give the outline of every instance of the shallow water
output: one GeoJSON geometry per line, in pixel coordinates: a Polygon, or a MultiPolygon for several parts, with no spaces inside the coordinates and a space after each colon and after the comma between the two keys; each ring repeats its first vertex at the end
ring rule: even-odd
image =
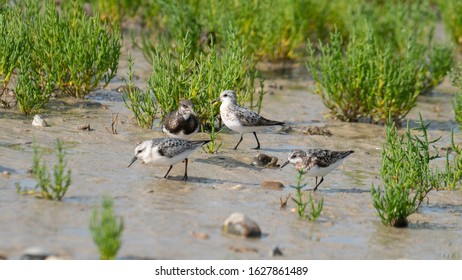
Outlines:
{"type": "MultiPolygon", "coordinates": [[[[296,173],[291,165],[283,169],[258,168],[250,165],[257,152],[251,149],[256,144],[252,134],[246,135],[237,151],[232,150],[240,136],[230,132],[219,135],[218,140],[224,143],[218,154],[211,155],[199,150],[191,156],[188,168],[189,182],[180,181],[184,171],[182,163],[175,165],[168,180],[162,178],[169,167],[147,166],[137,162],[131,167],[127,167],[138,141],[163,136],[158,128],[151,131],[138,128],[129,110],[125,108],[119,93],[112,90],[123,84],[119,78],[105,89],[91,94],[89,100],[62,99],[53,101],[49,110],[42,114],[50,126],[45,128],[31,127],[32,116],[25,117],[12,110],[0,110],[0,172],[9,171],[11,176],[0,175],[0,255],[15,259],[27,248],[38,246],[63,258],[78,259],[97,259],[98,253],[88,228],[92,207],[99,206],[104,193],[114,197],[115,211],[124,218],[123,244],[118,256],[122,258],[183,259],[267,259],[272,248],[279,246],[286,259],[434,259],[461,258],[462,251],[462,193],[458,191],[432,191],[429,195],[429,204],[423,203],[420,212],[411,216],[409,228],[400,229],[383,226],[372,205],[370,190],[372,183],[379,186],[380,151],[384,138],[384,127],[363,123],[344,123],[324,118],[327,111],[319,98],[309,92],[310,81],[301,77],[278,78],[272,75],[265,85],[278,85],[277,89],[269,88],[270,93],[265,96],[262,115],[272,119],[284,121],[294,129],[288,133],[279,128],[271,129],[259,134],[263,153],[279,157],[279,162],[285,161],[287,154],[294,148],[323,148],[355,151],[338,169],[327,176],[313,197],[324,199],[324,209],[318,222],[312,223],[298,220],[291,201],[286,209],[280,209],[280,199],[295,192],[287,186],[296,183],[296,173]],[[57,137],[65,142],[67,164],[72,170],[72,184],[62,202],[47,201],[15,193],[15,182],[33,188],[34,180],[27,172],[31,166],[33,153],[32,144],[33,139],[44,149],[50,170],[55,161],[53,148],[57,137]],[[264,235],[259,239],[245,239],[226,236],[221,233],[221,224],[232,212],[242,212],[257,222],[264,235]],[[310,124],[328,128],[333,133],[330,137],[305,135],[299,131],[310,124]],[[264,189],[259,184],[266,180],[280,181],[287,187],[282,190],[264,189]],[[119,113],[118,135],[109,132],[113,113],[119,113]],[[191,233],[207,233],[209,239],[198,239],[191,233]],[[92,131],[80,131],[77,127],[90,123],[92,131]],[[231,247],[248,252],[237,252],[231,247]]],[[[443,136],[440,147],[450,146],[450,129],[456,128],[451,102],[453,88],[446,82],[431,94],[419,98],[418,106],[409,113],[408,118],[413,126],[420,112],[426,120],[432,121],[429,133],[432,138],[443,136]]],[[[142,62],[141,56],[135,54],[139,84],[150,73],[150,66],[142,62]]],[[[307,178],[308,189],[313,187],[314,178],[307,178]]],[[[196,139],[206,139],[209,135],[199,134],[196,139]]],[[[122,64],[119,73],[126,73],[126,67],[122,64]]]]}

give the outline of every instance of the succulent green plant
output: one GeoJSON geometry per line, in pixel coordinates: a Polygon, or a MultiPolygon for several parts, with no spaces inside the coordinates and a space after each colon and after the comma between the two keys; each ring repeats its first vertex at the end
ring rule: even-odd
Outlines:
{"type": "Polygon", "coordinates": [[[101,209],[94,209],[90,218],[89,226],[94,242],[98,247],[101,260],[111,260],[115,259],[118,251],[122,243],[121,238],[124,228],[124,223],[122,218],[115,215],[113,209],[113,199],[106,196],[103,200],[101,209]]]}

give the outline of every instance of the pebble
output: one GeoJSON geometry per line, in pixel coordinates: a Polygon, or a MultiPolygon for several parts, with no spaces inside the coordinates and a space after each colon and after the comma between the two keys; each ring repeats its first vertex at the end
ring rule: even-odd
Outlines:
{"type": "Polygon", "coordinates": [[[199,232],[191,232],[191,234],[194,238],[201,239],[209,239],[209,235],[207,233],[199,232]]]}
{"type": "Polygon", "coordinates": [[[7,178],[12,174],[8,171],[6,170],[2,172],[2,176],[3,176],[7,178]]]}
{"type": "Polygon", "coordinates": [[[85,130],[90,131],[91,130],[90,125],[91,124],[84,124],[86,125],[78,126],[79,131],[80,130],[85,130]]]}
{"type": "Polygon", "coordinates": [[[269,156],[265,154],[261,153],[259,153],[254,157],[252,162],[251,164],[255,166],[266,167],[277,167],[280,165],[277,165],[278,158],[273,156],[269,156]]]}
{"type": "Polygon", "coordinates": [[[234,190],[241,190],[246,188],[240,184],[239,184],[237,185],[236,185],[229,187],[229,189],[234,190]]]}
{"type": "Polygon", "coordinates": [[[329,129],[317,126],[309,126],[303,129],[302,128],[302,133],[305,134],[312,135],[316,135],[331,136],[332,134],[329,129]]]}
{"type": "Polygon", "coordinates": [[[52,256],[52,254],[42,248],[38,247],[29,247],[31,248],[27,248],[21,256],[20,259],[23,260],[44,260],[51,256],[52,256]]]}
{"type": "Polygon", "coordinates": [[[32,122],[32,126],[41,127],[47,127],[48,125],[46,121],[39,115],[35,115],[32,122]]]}
{"type": "Polygon", "coordinates": [[[270,250],[269,256],[283,256],[283,254],[279,247],[277,246],[274,247],[274,248],[270,250]]]}
{"type": "Polygon", "coordinates": [[[265,181],[261,182],[261,187],[269,189],[278,190],[280,190],[284,188],[284,185],[280,182],[276,181],[272,181],[268,180],[270,181],[265,181]]]}
{"type": "Polygon", "coordinates": [[[238,247],[233,246],[229,247],[230,250],[236,253],[258,253],[258,249],[253,247],[238,247]]]}
{"type": "Polygon", "coordinates": [[[227,234],[240,236],[247,237],[261,237],[261,231],[259,227],[255,222],[245,215],[237,212],[230,215],[225,221],[222,227],[222,231],[227,234]]]}

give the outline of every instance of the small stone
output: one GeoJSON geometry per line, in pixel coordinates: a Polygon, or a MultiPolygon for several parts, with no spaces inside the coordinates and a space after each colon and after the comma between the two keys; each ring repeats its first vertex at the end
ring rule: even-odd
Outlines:
{"type": "Polygon", "coordinates": [[[237,185],[236,185],[229,187],[229,189],[234,190],[241,190],[246,188],[240,184],[239,184],[237,185]]]}
{"type": "Polygon", "coordinates": [[[283,256],[283,254],[279,247],[277,246],[276,246],[271,250],[270,251],[269,255],[273,257],[274,256],[283,256]]]}
{"type": "Polygon", "coordinates": [[[44,248],[36,247],[31,247],[27,249],[26,249],[19,259],[24,260],[44,260],[48,257],[52,255],[51,254],[43,249],[44,248]]]}
{"type": "Polygon", "coordinates": [[[261,153],[260,153],[254,157],[252,162],[251,164],[255,166],[266,167],[277,167],[280,165],[277,165],[278,158],[273,156],[269,156],[265,154],[261,153]]]}
{"type": "Polygon", "coordinates": [[[209,235],[207,233],[203,233],[199,232],[200,233],[192,232],[191,231],[191,235],[195,238],[200,239],[209,239],[209,235]]]}
{"type": "Polygon", "coordinates": [[[288,134],[293,132],[294,130],[293,128],[287,125],[288,126],[284,126],[280,129],[280,133],[284,134],[288,134]]]}
{"type": "Polygon", "coordinates": [[[330,136],[332,135],[329,129],[320,127],[318,126],[309,126],[302,130],[303,135],[304,134],[313,135],[317,135],[330,136]]]}
{"type": "Polygon", "coordinates": [[[41,127],[47,127],[48,125],[46,121],[39,115],[35,115],[33,119],[32,126],[41,127]]]}
{"type": "Polygon", "coordinates": [[[228,248],[230,249],[230,250],[237,253],[258,253],[258,249],[257,248],[249,247],[238,247],[232,246],[228,248]]]}
{"type": "Polygon", "coordinates": [[[281,182],[275,181],[263,181],[262,183],[261,181],[261,186],[264,188],[276,190],[280,190],[284,188],[284,186],[281,182]]]}
{"type": "Polygon", "coordinates": [[[78,126],[78,129],[81,130],[85,130],[90,131],[91,130],[90,125],[91,124],[86,124],[82,126],[78,126]]]}
{"type": "Polygon", "coordinates": [[[6,170],[2,172],[2,176],[3,176],[7,178],[12,174],[8,171],[6,170]]]}
{"type": "Polygon", "coordinates": [[[222,227],[222,231],[227,234],[240,236],[247,237],[261,237],[261,231],[259,227],[255,222],[245,215],[241,213],[233,213],[226,219],[222,227]]]}

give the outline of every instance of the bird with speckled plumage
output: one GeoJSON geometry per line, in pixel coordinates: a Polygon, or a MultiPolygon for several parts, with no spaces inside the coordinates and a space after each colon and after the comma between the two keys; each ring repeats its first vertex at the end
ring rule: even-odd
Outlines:
{"type": "Polygon", "coordinates": [[[129,168],[137,159],[141,159],[143,163],[161,166],[170,166],[164,177],[165,179],[171,170],[173,165],[184,160],[185,164],[185,172],[182,180],[185,181],[188,179],[187,170],[188,162],[188,158],[190,154],[203,145],[211,141],[210,140],[192,141],[175,138],[156,138],[158,139],[147,140],[140,143],[135,149],[135,155],[128,166],[129,168]]]}
{"type": "Polygon", "coordinates": [[[260,149],[260,144],[256,132],[260,131],[269,126],[284,125],[284,122],[270,120],[265,118],[254,112],[237,104],[237,98],[235,92],[231,90],[226,90],[221,93],[219,98],[213,101],[214,103],[220,101],[222,102],[220,109],[220,115],[223,122],[228,128],[239,133],[240,133],[240,140],[234,148],[235,151],[243,139],[243,134],[252,132],[254,135],[258,145],[253,149],[260,149]]]}
{"type": "Polygon", "coordinates": [[[192,101],[187,99],[179,100],[178,110],[169,113],[165,117],[162,123],[162,131],[168,135],[169,137],[173,137],[188,140],[199,131],[200,123],[199,117],[195,114],[194,109],[194,105],[192,101]]]}
{"type": "Polygon", "coordinates": [[[324,181],[324,177],[340,165],[345,158],[355,152],[351,150],[349,151],[334,151],[322,149],[308,149],[307,151],[297,150],[293,150],[288,156],[288,160],[280,167],[281,169],[285,166],[290,163],[294,165],[296,170],[311,177],[316,177],[316,185],[313,191],[316,191],[320,184],[324,181]],[[318,184],[318,177],[321,177],[321,179],[318,184]]]}

